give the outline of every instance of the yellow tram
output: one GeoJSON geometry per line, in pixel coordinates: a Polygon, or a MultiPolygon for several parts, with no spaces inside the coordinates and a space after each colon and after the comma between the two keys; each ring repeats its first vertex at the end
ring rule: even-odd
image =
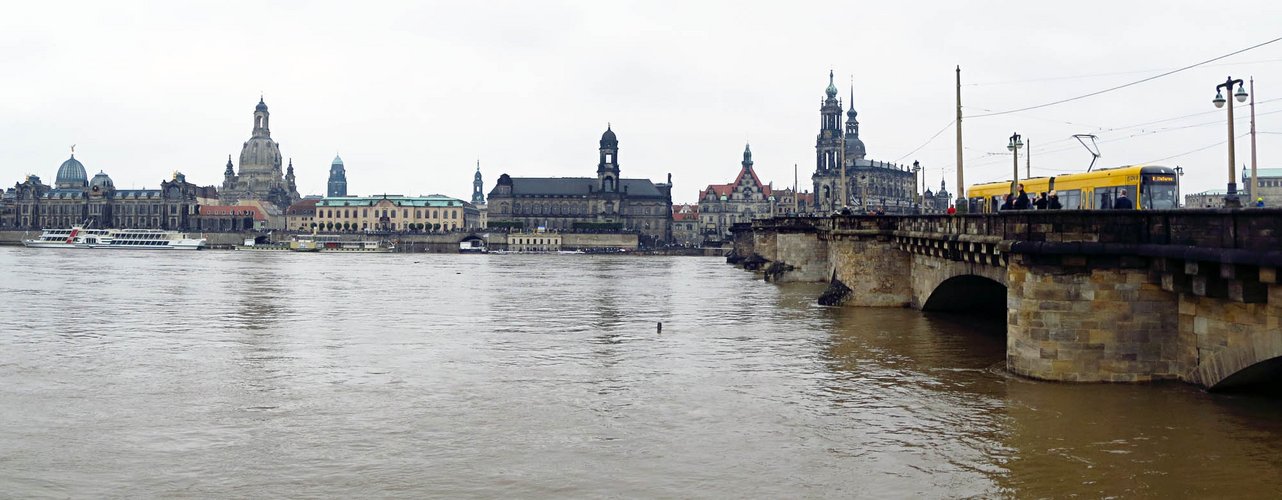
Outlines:
{"type": "MultiPolygon", "coordinates": [[[[1173,169],[1164,166],[1146,165],[1134,165],[1049,177],[1036,177],[1020,180],[1031,201],[1038,195],[1047,195],[1054,190],[1063,209],[1111,209],[1113,201],[1124,188],[1128,192],[1127,197],[1134,201],[1135,209],[1178,209],[1177,174],[1173,169]]],[[[971,185],[966,193],[972,213],[996,213],[1011,190],[1011,181],[971,185]]]]}

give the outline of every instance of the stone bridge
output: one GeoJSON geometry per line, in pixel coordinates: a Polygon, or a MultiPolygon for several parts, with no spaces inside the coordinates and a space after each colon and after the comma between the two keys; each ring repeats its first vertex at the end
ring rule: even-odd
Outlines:
{"type": "Polygon", "coordinates": [[[1006,313],[1007,368],[1020,375],[1046,380],[1130,382],[1175,379],[1217,390],[1259,383],[1282,372],[1282,285],[1278,284],[1277,268],[1282,265],[1282,210],[1103,211],[1032,211],[988,215],[777,218],[736,225],[734,247],[728,259],[765,272],[768,281],[828,281],[840,292],[844,305],[1006,313]]]}

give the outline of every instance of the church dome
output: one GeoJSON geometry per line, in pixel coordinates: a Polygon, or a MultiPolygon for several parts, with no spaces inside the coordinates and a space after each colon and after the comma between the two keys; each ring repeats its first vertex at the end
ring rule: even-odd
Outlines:
{"type": "Polygon", "coordinates": [[[344,165],[343,161],[339,155],[336,155],[331,165],[333,166],[337,165],[339,166],[344,165]]]}
{"type": "Polygon", "coordinates": [[[102,171],[101,171],[90,180],[90,187],[100,189],[98,190],[114,189],[114,185],[110,177],[102,171]]]}
{"type": "Polygon", "coordinates": [[[847,158],[863,159],[866,155],[866,149],[862,140],[857,137],[846,139],[845,145],[847,150],[845,154],[847,158]]]}
{"type": "Polygon", "coordinates": [[[85,169],[82,163],[75,159],[73,154],[70,158],[62,163],[59,168],[55,180],[55,184],[59,187],[84,187],[87,183],[88,177],[85,169]]]}
{"type": "Polygon", "coordinates": [[[600,141],[603,146],[609,144],[617,144],[617,139],[615,134],[612,130],[610,126],[608,126],[606,131],[603,134],[600,141]]]}
{"type": "Polygon", "coordinates": [[[834,74],[832,70],[830,70],[830,82],[826,90],[826,95],[830,98],[835,98],[838,92],[838,90],[835,86],[833,79],[834,78],[834,74]]]}
{"type": "Polygon", "coordinates": [[[256,106],[255,110],[258,111],[267,111],[267,106],[261,97],[260,96],[260,101],[256,106]]]}

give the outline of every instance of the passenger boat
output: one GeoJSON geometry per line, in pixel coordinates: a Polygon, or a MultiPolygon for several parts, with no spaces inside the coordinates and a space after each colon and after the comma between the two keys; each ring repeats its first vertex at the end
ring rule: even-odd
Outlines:
{"type": "Polygon", "coordinates": [[[206,238],[193,238],[184,233],[174,231],[146,229],[88,229],[78,226],[68,229],[45,229],[39,238],[22,240],[24,246],[34,248],[80,248],[103,249],[164,250],[198,250],[206,247],[207,243],[206,238]]]}
{"type": "Polygon", "coordinates": [[[394,247],[390,244],[378,241],[368,240],[346,240],[337,235],[298,235],[289,244],[291,250],[302,252],[316,252],[329,253],[333,252],[374,253],[386,253],[394,251],[394,247]]]}

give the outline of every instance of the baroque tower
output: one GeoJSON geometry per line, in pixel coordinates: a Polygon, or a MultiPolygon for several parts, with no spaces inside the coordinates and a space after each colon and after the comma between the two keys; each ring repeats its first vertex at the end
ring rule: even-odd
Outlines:
{"type": "Polygon", "coordinates": [[[850,93],[850,97],[849,108],[847,112],[847,117],[845,135],[845,158],[848,163],[853,165],[854,161],[865,159],[866,153],[865,145],[859,137],[859,123],[857,119],[857,113],[854,107],[853,90],[853,84],[850,93]]]}
{"type": "Polygon", "coordinates": [[[603,134],[599,143],[598,189],[603,192],[619,192],[620,188],[620,171],[617,158],[618,142],[615,134],[608,124],[607,129],[603,134]]]}
{"type": "Polygon", "coordinates": [[[816,211],[830,211],[834,206],[845,205],[837,199],[840,195],[836,179],[841,169],[839,167],[842,129],[840,119],[843,107],[837,98],[838,90],[833,82],[834,73],[830,70],[830,81],[825,91],[826,97],[821,105],[821,128],[816,140],[816,170],[812,177],[815,193],[814,202],[816,211]]]}
{"type": "Polygon", "coordinates": [[[483,192],[483,182],[478,159],[477,161],[476,170],[473,183],[473,192],[471,202],[475,205],[485,205],[485,196],[483,192]]]}
{"type": "Polygon", "coordinates": [[[340,156],[336,154],[336,156],[332,162],[328,180],[327,196],[332,197],[343,197],[347,196],[347,183],[345,173],[345,167],[343,161],[340,156]]]}

